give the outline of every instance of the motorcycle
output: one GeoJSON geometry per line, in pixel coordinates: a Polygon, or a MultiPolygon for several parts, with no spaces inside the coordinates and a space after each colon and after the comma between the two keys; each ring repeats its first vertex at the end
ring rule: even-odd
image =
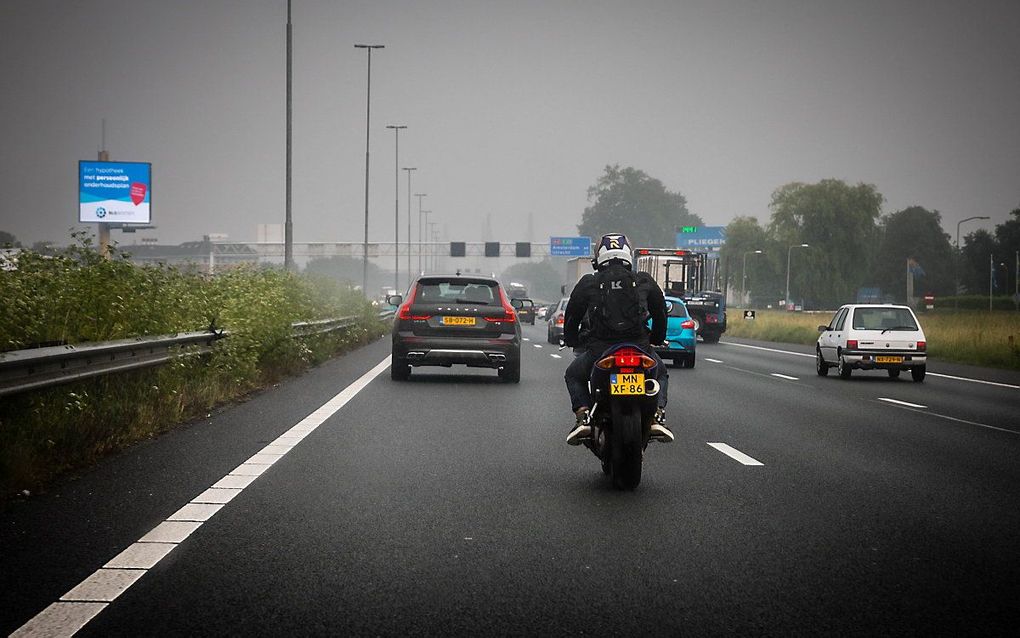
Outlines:
{"type": "Polygon", "coordinates": [[[607,349],[596,362],[590,376],[593,404],[589,414],[589,423],[592,428],[592,438],[584,443],[601,461],[603,472],[609,476],[617,489],[634,490],[639,484],[641,479],[643,452],[649,440],[650,426],[655,415],[657,404],[656,396],[661,388],[656,380],[656,360],[637,345],[622,342],[607,349]]]}

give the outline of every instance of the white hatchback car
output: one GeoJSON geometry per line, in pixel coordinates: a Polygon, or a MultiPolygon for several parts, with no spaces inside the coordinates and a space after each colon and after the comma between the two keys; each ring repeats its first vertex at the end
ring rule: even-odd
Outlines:
{"type": "Polygon", "coordinates": [[[908,306],[885,304],[849,304],[841,307],[827,326],[817,326],[820,333],[816,346],[816,371],[819,376],[827,376],[830,367],[836,367],[841,378],[849,378],[853,369],[884,369],[893,378],[897,378],[902,370],[910,369],[913,381],[922,383],[926,372],[926,338],[914,313],[908,306]]]}

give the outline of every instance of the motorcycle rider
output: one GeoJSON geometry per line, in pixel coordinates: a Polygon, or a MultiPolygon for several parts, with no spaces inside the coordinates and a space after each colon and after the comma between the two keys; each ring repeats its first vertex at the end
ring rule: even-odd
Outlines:
{"type": "Polygon", "coordinates": [[[617,343],[626,342],[641,346],[656,362],[657,380],[660,386],[657,401],[658,407],[651,428],[650,439],[671,443],[675,438],[665,423],[668,381],[666,366],[650,347],[650,343],[662,343],[666,336],[665,300],[662,290],[648,273],[633,271],[633,252],[627,237],[619,232],[603,235],[596,249],[593,265],[598,272],[584,275],[573,288],[565,311],[563,342],[568,347],[584,346],[584,351],[576,356],[565,372],[565,381],[576,421],[567,438],[567,444],[578,445],[590,437],[589,412],[592,401],[588,383],[593,366],[605,350],[617,343]],[[586,317],[590,325],[585,340],[579,334],[582,322],[586,317]],[[632,287],[635,293],[630,297],[616,291],[632,287]],[[652,321],[650,333],[645,323],[649,314],[652,321]],[[637,315],[627,322],[627,314],[637,315]],[[635,299],[639,304],[628,303],[628,299],[635,299]],[[605,292],[609,289],[614,290],[613,296],[605,292]]]}

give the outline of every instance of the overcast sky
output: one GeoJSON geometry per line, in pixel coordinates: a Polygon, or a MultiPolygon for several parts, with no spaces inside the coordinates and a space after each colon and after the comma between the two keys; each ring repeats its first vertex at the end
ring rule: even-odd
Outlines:
{"type": "MultiPolygon", "coordinates": [[[[294,216],[296,241],[361,241],[364,221],[366,54],[355,43],[385,44],[372,55],[370,238],[392,241],[395,191],[393,124],[407,124],[400,138],[400,166],[416,166],[411,191],[428,193],[422,206],[446,226],[446,239],[482,240],[485,216],[490,213],[494,240],[525,240],[530,212],[535,242],[554,234],[575,234],[591,186],[608,163],[635,166],[687,196],[689,209],[711,225],[724,225],[737,214],[768,220],[770,193],[784,183],[832,178],[875,184],[886,199],[886,213],[914,204],[939,210],[951,236],[961,218],[989,214],[991,222],[970,222],[964,232],[1001,223],[1020,200],[1020,2],[864,0],[707,1],[363,1],[294,0],[294,216]]],[[[284,217],[285,71],[286,0],[1,0],[0,5],[0,226],[26,243],[50,239],[64,244],[77,216],[77,160],[97,157],[102,117],[107,119],[106,146],[114,160],[153,162],[153,237],[174,244],[218,231],[238,240],[255,240],[257,223],[282,223],[284,217]]],[[[406,175],[400,172],[401,235],[406,231],[406,175]]]]}

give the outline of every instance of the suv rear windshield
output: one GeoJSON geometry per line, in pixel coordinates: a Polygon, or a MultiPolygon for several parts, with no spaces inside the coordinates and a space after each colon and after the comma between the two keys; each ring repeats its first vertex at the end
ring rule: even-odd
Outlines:
{"type": "Polygon", "coordinates": [[[858,308],[854,310],[853,321],[853,330],[888,330],[917,331],[918,327],[910,311],[904,308],[888,308],[877,307],[873,308],[858,308]]]}
{"type": "Polygon", "coordinates": [[[435,279],[419,280],[414,303],[433,304],[453,303],[487,305],[500,305],[501,302],[497,283],[485,280],[445,279],[435,279]]]}

